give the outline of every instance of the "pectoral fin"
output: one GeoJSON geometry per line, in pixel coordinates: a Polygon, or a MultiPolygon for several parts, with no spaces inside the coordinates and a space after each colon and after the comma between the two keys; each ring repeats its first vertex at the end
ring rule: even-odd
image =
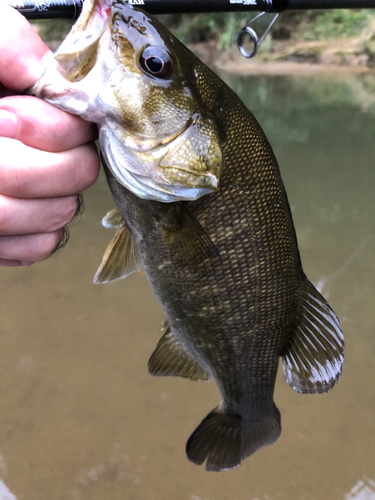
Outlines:
{"type": "Polygon", "coordinates": [[[212,379],[211,375],[207,372],[188,354],[180,343],[173,334],[169,325],[165,321],[162,331],[164,333],[150,359],[148,364],[149,374],[156,376],[178,376],[194,380],[203,380],[207,381],[212,379]]]}
{"type": "Polygon", "coordinates": [[[181,204],[175,206],[176,212],[170,219],[166,218],[163,227],[163,233],[164,239],[176,265],[180,262],[185,266],[189,263],[196,268],[202,269],[211,267],[215,263],[220,263],[221,259],[220,255],[210,237],[196,218],[181,204]]]}
{"type": "MultiPolygon", "coordinates": [[[[94,284],[106,283],[123,278],[136,271],[140,271],[141,267],[141,260],[139,252],[131,232],[125,222],[122,220],[117,226],[117,229],[105,252],[100,266],[94,278],[94,284]]],[[[108,227],[116,227],[114,224],[118,222],[118,215],[111,211],[103,220],[103,224],[108,216],[108,227]]]]}
{"type": "Polygon", "coordinates": [[[294,390],[300,393],[321,393],[328,392],[335,384],[341,375],[344,358],[344,340],[339,321],[332,309],[324,298],[306,278],[302,285],[298,318],[295,334],[283,357],[283,371],[286,380],[294,390]]]}
{"type": "Polygon", "coordinates": [[[116,208],[108,212],[102,220],[102,225],[106,228],[118,228],[123,221],[122,215],[121,215],[120,211],[116,208]]]}

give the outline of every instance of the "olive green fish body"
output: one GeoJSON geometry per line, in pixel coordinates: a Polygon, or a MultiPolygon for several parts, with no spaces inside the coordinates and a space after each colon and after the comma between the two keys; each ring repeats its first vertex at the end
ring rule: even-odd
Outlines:
{"type": "Polygon", "coordinates": [[[281,435],[280,415],[272,399],[280,355],[286,380],[299,393],[320,393],[329,391],[341,375],[344,350],[343,336],[338,319],[328,304],[303,273],[289,205],[276,160],[269,144],[253,115],[229,88],[156,20],[120,1],[114,2],[112,8],[100,1],[86,0],[81,18],[31,92],[57,106],[98,124],[102,154],[109,185],[121,215],[112,210],[103,220],[103,225],[117,228],[94,281],[102,283],[121,278],[142,267],[167,317],[162,336],[149,362],[149,373],[158,376],[174,375],[197,380],[216,380],[223,400],[200,424],[187,442],[187,458],[198,464],[205,462],[207,470],[222,470],[238,466],[242,460],[262,447],[273,443],[281,435]]]}
{"type": "MultiPolygon", "coordinates": [[[[303,275],[288,203],[274,155],[256,120],[237,97],[217,77],[205,72],[221,99],[214,95],[210,100],[211,112],[217,117],[225,134],[223,152],[223,171],[217,191],[196,201],[166,204],[140,199],[119,185],[113,177],[108,180],[120,211],[135,238],[147,277],[166,314],[172,333],[190,356],[217,381],[223,400],[220,411],[233,414],[235,419],[275,425],[255,444],[257,448],[274,441],[280,433],[279,414],[273,402],[274,386],[279,359],[292,337],[296,321],[299,292],[303,275]]],[[[238,457],[229,463],[221,456],[207,465],[211,469],[229,468],[239,463],[238,457]]],[[[165,366],[158,367],[160,354],[150,360],[151,371],[162,376],[165,366]]]]}

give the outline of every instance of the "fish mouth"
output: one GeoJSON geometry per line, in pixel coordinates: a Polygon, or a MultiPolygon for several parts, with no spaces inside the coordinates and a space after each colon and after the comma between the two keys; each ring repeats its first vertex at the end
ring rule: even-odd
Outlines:
{"type": "Polygon", "coordinates": [[[139,197],[143,199],[165,202],[186,201],[193,201],[216,190],[218,186],[222,160],[221,147],[213,141],[209,144],[203,143],[208,141],[207,137],[201,138],[201,151],[205,150],[203,156],[194,148],[194,144],[190,139],[196,135],[196,127],[194,117],[181,129],[164,141],[158,141],[140,148],[139,143],[136,151],[128,146],[111,127],[105,126],[100,127],[100,141],[102,152],[105,162],[119,183],[139,197]]]}
{"type": "Polygon", "coordinates": [[[161,184],[168,184],[181,187],[188,186],[198,189],[206,189],[212,191],[216,190],[218,186],[218,179],[214,174],[210,173],[198,174],[182,168],[175,167],[160,167],[153,179],[161,184]]]}
{"type": "Polygon", "coordinates": [[[151,153],[171,144],[172,143],[188,130],[193,123],[192,117],[190,117],[185,126],[173,134],[164,138],[155,140],[151,139],[140,139],[139,137],[127,135],[124,139],[124,143],[128,148],[137,153],[151,153]]]}
{"type": "Polygon", "coordinates": [[[191,115],[183,127],[174,134],[162,139],[137,141],[135,137],[125,137],[124,142],[125,147],[130,149],[132,153],[140,156],[143,161],[143,169],[136,168],[138,174],[143,176],[152,178],[155,183],[182,188],[204,189],[212,191],[217,189],[221,164],[221,149],[217,144],[213,144],[213,138],[208,136],[206,130],[202,135],[202,118],[198,111],[191,115]],[[147,170],[146,164],[150,165],[147,170]]]}
{"type": "Polygon", "coordinates": [[[81,14],[69,33],[53,56],[58,64],[57,68],[60,74],[69,82],[79,82],[90,72],[95,63],[100,41],[102,36],[109,24],[111,11],[111,0],[84,0],[81,14]]]}

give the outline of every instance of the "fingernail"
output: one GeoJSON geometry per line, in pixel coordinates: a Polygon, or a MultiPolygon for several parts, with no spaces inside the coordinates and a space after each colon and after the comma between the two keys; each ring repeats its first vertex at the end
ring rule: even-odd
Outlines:
{"type": "Polygon", "coordinates": [[[28,267],[32,265],[33,263],[34,262],[22,261],[21,260],[21,265],[25,267],[28,267]]]}
{"type": "Polygon", "coordinates": [[[10,138],[17,138],[18,128],[17,120],[17,116],[13,113],[5,110],[0,110],[0,136],[10,138]]]}

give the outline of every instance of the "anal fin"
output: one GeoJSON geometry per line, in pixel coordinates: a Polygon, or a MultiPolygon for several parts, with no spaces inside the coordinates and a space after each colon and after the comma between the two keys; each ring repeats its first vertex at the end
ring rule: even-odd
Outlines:
{"type": "Polygon", "coordinates": [[[212,379],[211,375],[200,366],[186,351],[173,334],[168,323],[165,322],[162,329],[163,335],[159,342],[148,363],[148,369],[150,374],[156,376],[178,376],[194,380],[203,380],[207,381],[212,379]]]}
{"type": "Polygon", "coordinates": [[[301,289],[298,319],[293,339],[283,356],[283,371],[286,380],[297,393],[321,393],[328,392],[335,384],[341,375],[344,359],[344,339],[339,320],[325,299],[315,288],[306,277],[301,289]]]}

